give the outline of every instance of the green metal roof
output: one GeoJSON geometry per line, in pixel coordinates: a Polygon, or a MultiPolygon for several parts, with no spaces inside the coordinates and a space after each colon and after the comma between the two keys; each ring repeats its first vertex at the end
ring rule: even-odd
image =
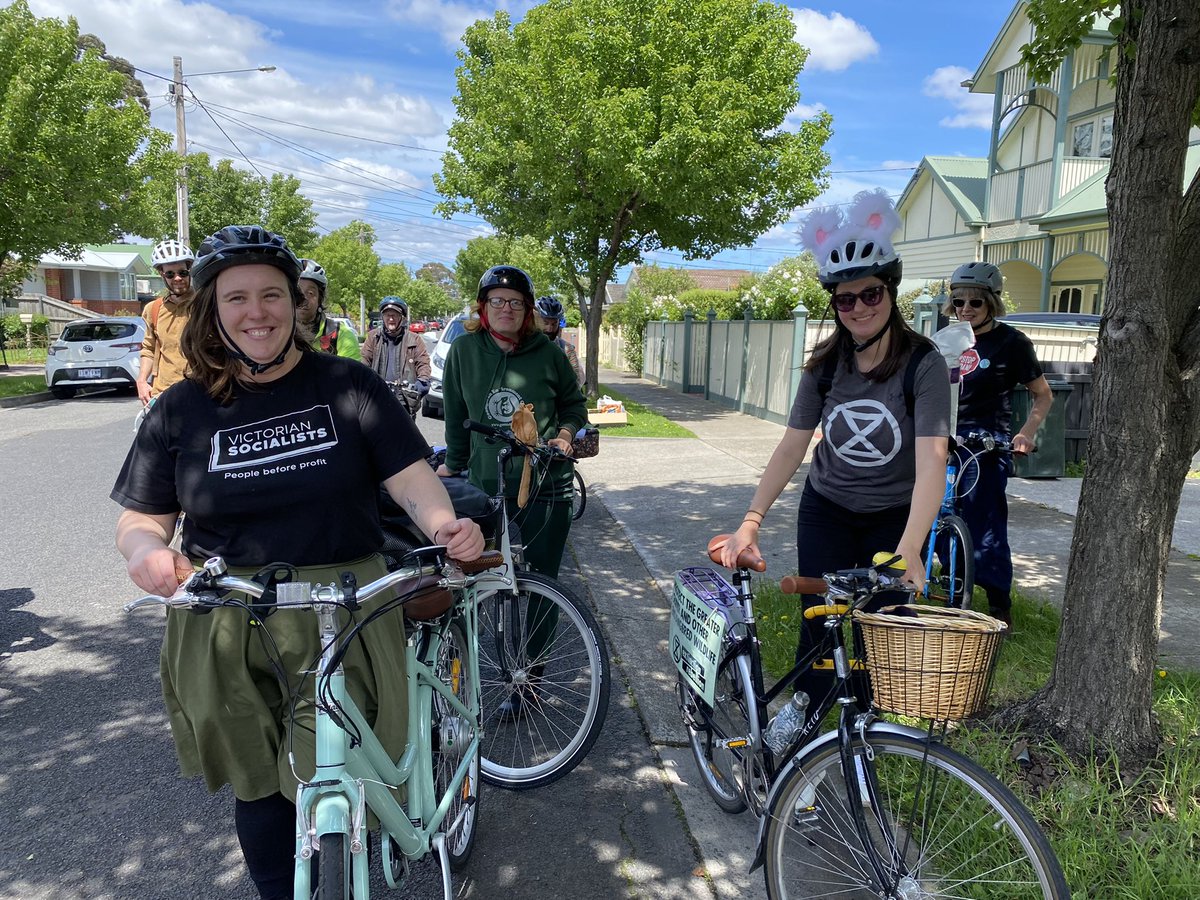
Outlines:
{"type": "Polygon", "coordinates": [[[957,209],[966,224],[971,225],[983,224],[983,209],[987,177],[987,160],[983,158],[926,156],[900,198],[897,207],[903,206],[911,192],[920,180],[921,172],[927,170],[934,181],[938,183],[957,209]]]}
{"type": "MultiPolygon", "coordinates": [[[[1105,182],[1109,169],[1104,169],[1087,179],[1066,195],[1046,213],[1032,221],[1044,229],[1070,224],[1081,224],[1091,221],[1107,221],[1105,182]]],[[[1181,189],[1186,189],[1200,166],[1200,145],[1189,146],[1185,160],[1184,180],[1181,189]]]]}
{"type": "Polygon", "coordinates": [[[142,257],[146,264],[152,268],[152,258],[153,244],[124,244],[119,243],[115,244],[95,245],[90,244],[84,245],[84,249],[92,250],[98,252],[136,252],[142,257]]]}

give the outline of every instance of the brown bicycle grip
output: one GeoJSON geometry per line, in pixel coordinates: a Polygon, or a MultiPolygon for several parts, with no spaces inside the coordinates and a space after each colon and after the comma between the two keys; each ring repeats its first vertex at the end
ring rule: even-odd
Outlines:
{"type": "Polygon", "coordinates": [[[475,574],[504,565],[504,555],[499,551],[486,551],[475,559],[470,561],[454,560],[455,564],[466,574],[475,574]]]}
{"type": "Polygon", "coordinates": [[[784,594],[824,594],[828,590],[828,586],[824,579],[820,578],[797,576],[785,576],[780,583],[780,591],[784,594]]]}
{"type": "MultiPolygon", "coordinates": [[[[755,555],[747,549],[741,552],[736,561],[736,568],[747,568],[760,573],[765,571],[766,567],[765,560],[755,555]]],[[[716,536],[709,541],[707,549],[710,560],[719,565],[723,565],[721,561],[721,551],[733,536],[727,533],[716,536]]]]}

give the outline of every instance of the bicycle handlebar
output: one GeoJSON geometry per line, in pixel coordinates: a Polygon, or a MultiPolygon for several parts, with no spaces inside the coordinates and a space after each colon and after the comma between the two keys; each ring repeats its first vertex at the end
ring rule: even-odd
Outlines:
{"type": "Polygon", "coordinates": [[[527,444],[516,437],[510,429],[504,429],[478,422],[468,418],[463,423],[463,429],[480,434],[492,442],[499,441],[506,444],[514,455],[532,455],[544,458],[548,461],[576,463],[575,458],[566,454],[554,447],[545,444],[533,445],[527,444]]]}

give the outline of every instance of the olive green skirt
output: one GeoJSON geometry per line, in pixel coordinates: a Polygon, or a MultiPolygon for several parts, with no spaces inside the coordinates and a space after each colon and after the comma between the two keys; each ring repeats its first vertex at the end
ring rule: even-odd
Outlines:
{"type": "MultiPolygon", "coordinates": [[[[205,615],[170,610],[160,660],[164,698],[183,775],[202,775],[211,792],[229,783],[238,798],[248,802],[278,793],[294,798],[297,778],[311,779],[315,766],[313,678],[305,673],[313,669],[322,649],[315,617],[309,610],[280,610],[253,626],[246,610],[223,607],[205,615]],[[270,660],[278,660],[288,682],[285,690],[270,660]],[[289,752],[295,755],[295,775],[289,760],[289,752]],[[299,697],[293,711],[292,695],[299,697]]],[[[406,644],[402,611],[398,609],[374,621],[355,638],[343,661],[348,692],[392,757],[399,758],[407,741],[406,644]]],[[[352,569],[362,585],[387,573],[382,558],[374,555],[340,565],[301,568],[296,580],[325,584],[340,583],[341,572],[352,569]]],[[[391,596],[369,600],[354,616],[358,622],[391,596]]],[[[253,574],[253,570],[231,569],[231,574],[253,574]]]]}

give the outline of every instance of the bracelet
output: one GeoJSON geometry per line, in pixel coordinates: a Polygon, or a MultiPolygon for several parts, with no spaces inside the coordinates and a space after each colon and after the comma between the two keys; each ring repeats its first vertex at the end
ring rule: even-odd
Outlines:
{"type": "Polygon", "coordinates": [[[764,514],[752,509],[748,509],[743,519],[743,523],[750,521],[754,521],[749,518],[752,514],[758,516],[758,521],[753,523],[760,526],[765,518],[764,514]]]}

